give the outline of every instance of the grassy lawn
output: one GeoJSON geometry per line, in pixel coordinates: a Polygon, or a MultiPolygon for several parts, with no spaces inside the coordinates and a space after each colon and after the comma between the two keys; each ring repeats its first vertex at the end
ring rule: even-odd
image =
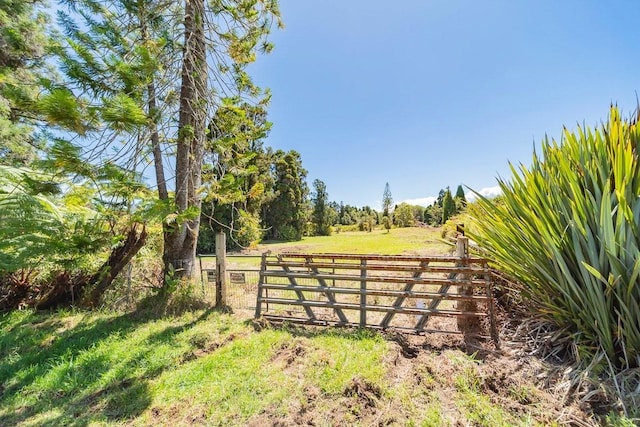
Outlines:
{"type": "Polygon", "coordinates": [[[212,425],[245,425],[248,420],[270,408],[286,408],[294,401],[305,398],[305,387],[313,387],[328,395],[341,394],[354,376],[375,383],[381,383],[384,372],[381,362],[388,345],[379,335],[366,331],[329,330],[299,334],[297,329],[267,329],[257,333],[250,323],[216,311],[202,311],[164,319],[132,315],[71,313],[45,314],[24,311],[0,316],[1,337],[0,344],[0,425],[83,425],[92,424],[119,425],[126,421],[134,425],[185,424],[205,420],[212,425]],[[303,380],[286,372],[294,357],[305,355],[303,380]]]}
{"type": "MultiPolygon", "coordinates": [[[[575,402],[564,405],[562,397],[538,387],[544,367],[533,358],[517,359],[514,352],[477,354],[478,347],[469,350],[460,336],[437,335],[398,337],[367,330],[330,328],[276,327],[259,324],[235,314],[213,310],[200,310],[172,317],[162,317],[143,311],[135,313],[73,312],[50,313],[23,311],[0,314],[0,425],[42,426],[199,425],[225,426],[306,425],[512,426],[595,425],[575,402]]],[[[445,254],[448,250],[434,230],[411,228],[386,231],[340,233],[327,237],[310,237],[300,242],[263,244],[257,251],[341,252],[395,254],[445,254]]],[[[619,425],[632,425],[623,419],[619,425]]]]}
{"type": "Polygon", "coordinates": [[[438,352],[422,350],[406,359],[397,343],[376,332],[366,330],[297,328],[256,328],[253,323],[230,314],[207,310],[174,317],[159,318],[146,314],[73,313],[42,313],[23,311],[0,315],[0,425],[141,425],[297,425],[311,423],[318,425],[457,425],[553,425],[555,414],[564,409],[533,386],[527,386],[527,399],[522,404],[508,394],[498,396],[488,390],[482,361],[448,345],[438,352]]]}
{"type": "Polygon", "coordinates": [[[446,254],[450,247],[441,241],[439,230],[423,228],[410,227],[393,229],[388,232],[384,230],[375,230],[371,232],[345,232],[335,233],[330,236],[321,236],[305,237],[299,242],[266,242],[258,246],[258,251],[270,250],[274,252],[292,251],[301,252],[330,253],[377,254],[386,255],[409,254],[446,254]]]}
{"type": "MultiPolygon", "coordinates": [[[[259,268],[260,264],[260,255],[268,250],[273,254],[284,252],[313,253],[335,253],[397,255],[401,254],[416,255],[445,255],[450,253],[452,247],[441,240],[439,229],[410,227],[393,229],[389,233],[385,230],[375,230],[371,232],[345,232],[335,233],[330,236],[318,236],[304,237],[301,241],[283,242],[267,241],[250,250],[241,251],[245,254],[255,255],[255,257],[247,258],[228,258],[228,269],[259,268]]],[[[215,256],[201,256],[204,268],[215,268],[215,256]]]]}

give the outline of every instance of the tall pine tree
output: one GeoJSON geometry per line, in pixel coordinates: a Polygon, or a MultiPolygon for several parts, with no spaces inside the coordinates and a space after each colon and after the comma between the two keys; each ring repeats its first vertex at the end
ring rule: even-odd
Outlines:
{"type": "Polygon", "coordinates": [[[389,183],[387,182],[384,189],[382,201],[383,212],[383,216],[389,216],[389,212],[390,208],[393,203],[393,200],[389,185],[389,183]]]}
{"type": "Polygon", "coordinates": [[[306,201],[308,190],[305,179],[307,172],[302,166],[300,154],[295,151],[283,152],[279,150],[275,153],[274,168],[275,174],[274,199],[263,207],[263,224],[267,228],[266,237],[281,240],[300,240],[303,235],[306,222],[306,201]]]}
{"type": "Polygon", "coordinates": [[[262,91],[254,85],[246,71],[247,65],[255,60],[257,51],[269,52],[272,46],[265,39],[274,20],[280,23],[277,1],[271,0],[236,1],[218,0],[206,3],[202,0],[186,0],[181,4],[168,1],[134,0],[113,0],[105,3],[92,0],[67,0],[71,13],[59,17],[68,37],[61,49],[62,67],[69,80],[77,84],[76,96],[83,99],[85,104],[97,106],[96,123],[109,118],[112,132],[102,133],[92,152],[101,154],[85,160],[100,161],[105,159],[108,147],[113,143],[121,144],[117,161],[135,170],[146,152],[152,153],[159,200],[172,212],[165,219],[163,258],[166,272],[171,272],[178,276],[191,276],[194,270],[196,249],[200,225],[200,212],[202,200],[202,171],[208,123],[215,109],[228,98],[250,101],[261,97],[262,91]],[[74,19],[81,19],[82,25],[75,24],[74,19]]]}
{"type": "Polygon", "coordinates": [[[312,221],[316,235],[327,236],[331,234],[331,221],[330,208],[328,205],[328,194],[326,188],[326,184],[317,178],[313,183],[314,191],[312,197],[313,210],[312,211],[312,221]]]}
{"type": "Polygon", "coordinates": [[[39,89],[38,80],[42,72],[46,50],[49,40],[44,31],[49,19],[43,12],[37,10],[44,5],[39,1],[15,0],[13,1],[0,1],[0,164],[27,165],[34,159],[38,144],[34,134],[34,124],[40,117],[35,103],[39,89]]]}
{"type": "Polygon", "coordinates": [[[442,205],[442,224],[446,223],[447,220],[452,216],[456,214],[456,206],[454,200],[448,187],[447,188],[444,194],[442,205]]]}

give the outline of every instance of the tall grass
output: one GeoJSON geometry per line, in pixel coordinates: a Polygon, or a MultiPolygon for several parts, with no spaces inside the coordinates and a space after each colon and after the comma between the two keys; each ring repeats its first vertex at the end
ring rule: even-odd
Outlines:
{"type": "Polygon", "coordinates": [[[640,162],[638,158],[640,134],[636,119],[624,120],[616,107],[611,107],[609,121],[596,128],[580,127],[575,133],[565,129],[560,142],[545,139],[542,144],[542,157],[534,153],[531,167],[511,165],[512,175],[510,180],[499,180],[503,195],[499,203],[478,196],[481,215],[477,218],[479,228],[473,237],[481,244],[500,267],[524,283],[523,296],[545,316],[572,331],[581,356],[588,362],[600,359],[601,367],[608,363],[616,368],[640,367],[640,162]]]}

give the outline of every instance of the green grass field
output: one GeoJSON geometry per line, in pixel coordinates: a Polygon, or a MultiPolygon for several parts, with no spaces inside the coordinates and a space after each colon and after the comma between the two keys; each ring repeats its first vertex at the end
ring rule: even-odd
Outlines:
{"type": "Polygon", "coordinates": [[[389,233],[385,230],[375,230],[371,232],[347,232],[335,233],[330,236],[322,236],[304,237],[301,241],[293,242],[266,242],[259,245],[257,251],[261,252],[269,250],[275,252],[290,251],[316,253],[342,253],[390,255],[405,254],[446,254],[451,247],[441,241],[439,230],[412,227],[392,229],[389,233]]]}
{"type": "MultiPolygon", "coordinates": [[[[208,309],[167,317],[142,310],[133,313],[20,311],[0,314],[0,426],[121,426],[188,426],[193,425],[228,426],[308,425],[507,426],[588,425],[594,424],[576,403],[565,405],[560,397],[537,386],[546,368],[532,357],[524,359],[497,353],[478,354],[478,348],[468,348],[460,336],[439,335],[413,336],[385,335],[367,330],[330,328],[278,327],[257,323],[244,315],[208,309]]],[[[341,252],[395,254],[445,254],[450,248],[439,241],[438,231],[413,228],[369,233],[342,233],[327,237],[305,238],[302,242],[263,244],[256,251],[341,252]]]]}
{"type": "MultiPolygon", "coordinates": [[[[337,253],[395,255],[401,254],[420,255],[442,255],[449,254],[453,249],[440,238],[440,231],[436,229],[412,227],[393,229],[389,232],[385,230],[375,230],[371,232],[347,232],[335,233],[330,236],[320,236],[304,237],[301,241],[283,242],[277,242],[269,241],[261,243],[257,247],[239,252],[229,252],[228,269],[260,269],[260,254],[269,251],[273,254],[285,252],[312,253],[337,253]],[[239,254],[250,255],[256,255],[250,258],[235,258],[231,256],[239,254]]],[[[215,268],[215,256],[201,255],[204,268],[215,268]]]]}
{"type": "Polygon", "coordinates": [[[482,362],[446,345],[440,353],[421,351],[416,358],[406,359],[397,344],[376,332],[349,329],[271,328],[256,330],[251,323],[228,314],[209,310],[164,319],[145,314],[72,313],[42,313],[23,311],[0,315],[0,425],[48,426],[71,425],[139,426],[160,425],[296,425],[311,423],[318,425],[400,425],[447,426],[460,422],[483,426],[554,425],[546,396],[534,388],[529,390],[525,404],[495,400],[487,393],[482,362]]]}

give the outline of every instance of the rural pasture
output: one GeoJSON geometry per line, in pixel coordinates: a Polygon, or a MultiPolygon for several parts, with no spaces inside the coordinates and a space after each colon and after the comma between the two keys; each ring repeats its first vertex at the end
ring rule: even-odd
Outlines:
{"type": "MultiPolygon", "coordinates": [[[[0,314],[0,385],[0,425],[292,425],[407,425],[440,426],[472,425],[489,426],[598,425],[589,405],[569,398],[569,391],[560,379],[564,367],[527,354],[527,347],[511,339],[508,313],[501,311],[501,351],[488,339],[469,340],[459,335],[437,334],[414,335],[364,329],[277,325],[253,320],[251,312],[207,308],[191,310],[175,316],[166,316],[148,308],[129,313],[63,311],[48,313],[27,310],[0,314]]],[[[407,253],[421,252],[420,244],[448,253],[448,246],[439,242],[438,230],[414,229],[393,230],[389,233],[362,233],[360,245],[364,252],[374,252],[381,239],[395,239],[391,246],[397,255],[406,240],[407,253]]],[[[342,234],[323,239],[306,239],[291,245],[268,244],[259,248],[308,250],[307,243],[331,252],[331,238],[343,247],[347,244],[342,234]]]]}

